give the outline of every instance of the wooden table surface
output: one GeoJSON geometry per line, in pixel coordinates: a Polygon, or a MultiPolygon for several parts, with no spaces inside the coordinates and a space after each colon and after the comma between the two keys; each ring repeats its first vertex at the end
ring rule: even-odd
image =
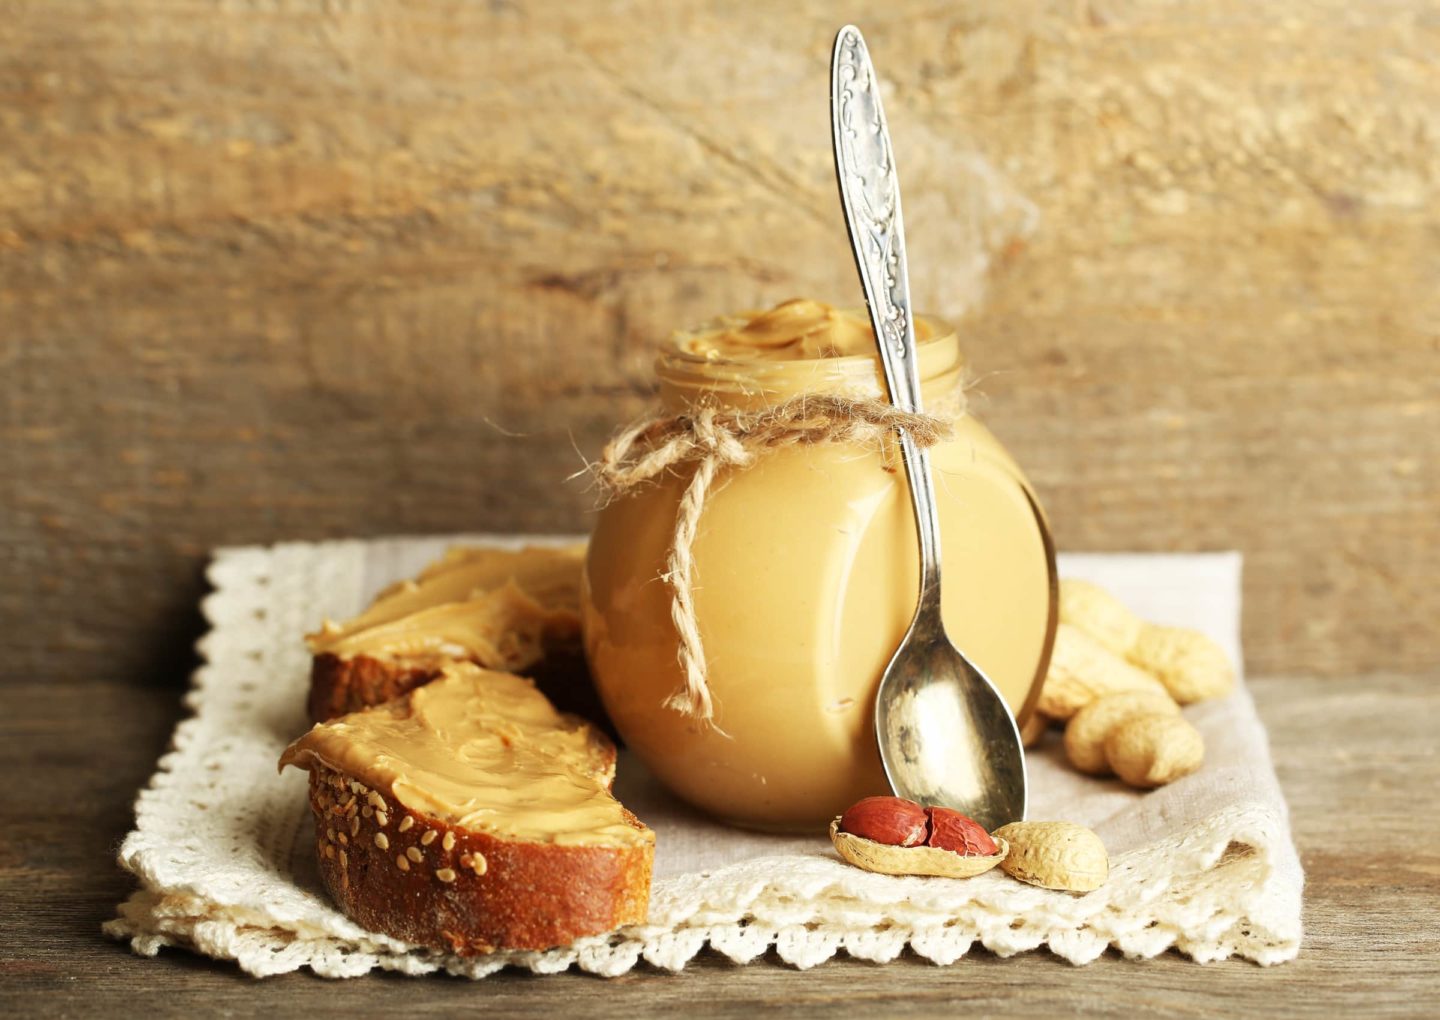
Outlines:
{"type": "Polygon", "coordinates": [[[1251,683],[1271,737],[1307,874],[1305,943],[1297,961],[1270,969],[1239,961],[1200,966],[1176,954],[1138,963],[1110,955],[1079,969],[1042,951],[1004,960],[980,950],[944,969],[910,957],[882,966],[840,958],[804,973],[769,960],[742,967],[705,955],[678,975],[643,966],[614,981],[576,974],[542,977],[507,972],[480,982],[387,975],[331,982],[302,973],[256,981],[234,967],[171,950],[148,960],[101,936],[100,927],[133,884],[112,862],[116,846],[132,822],[130,800],[151,771],[179,714],[180,684],[133,688],[100,681],[56,687],[39,681],[11,685],[10,709],[0,720],[0,766],[10,779],[0,807],[0,903],[0,1013],[16,1016],[83,1016],[110,1002],[125,1013],[212,1015],[446,1015],[463,1007],[506,1015],[620,1017],[666,1012],[818,1015],[860,1004],[883,1015],[928,1015],[961,1001],[976,1014],[1170,1015],[1433,1016],[1440,1008],[1440,925],[1440,830],[1434,809],[1440,766],[1433,729],[1440,712],[1440,676],[1375,675],[1356,680],[1266,676],[1251,683]]]}

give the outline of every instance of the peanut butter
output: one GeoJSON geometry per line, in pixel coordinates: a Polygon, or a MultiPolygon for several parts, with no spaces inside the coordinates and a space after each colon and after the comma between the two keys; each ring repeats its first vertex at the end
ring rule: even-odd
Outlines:
{"type": "Polygon", "coordinates": [[[652,831],[632,825],[627,812],[609,792],[614,773],[614,751],[604,736],[583,720],[558,712],[528,679],[460,663],[448,666],[439,678],[398,700],[317,725],[286,749],[279,764],[308,769],[317,762],[391,795],[408,809],[454,825],[518,841],[585,846],[634,846],[654,841],[652,831]]]}
{"type": "MultiPolygon", "coordinates": [[[[674,343],[681,351],[711,361],[788,361],[873,355],[875,350],[874,334],[867,313],[862,310],[837,309],[815,300],[796,298],[763,312],[752,311],[720,318],[696,330],[677,332],[674,343]]],[[[922,320],[917,325],[917,340],[924,341],[931,337],[934,328],[922,320]]]]}
{"type": "MultiPolygon", "coordinates": [[[[715,726],[700,725],[666,704],[685,685],[665,575],[676,516],[694,467],[609,503],[597,519],[587,558],[582,613],[587,658],[607,712],[631,751],[675,793],[721,818],[753,827],[786,829],[823,824],[863,796],[889,793],[875,741],[872,709],[879,678],[903,636],[916,604],[918,551],[904,470],[874,447],[847,443],[792,444],[768,451],[743,468],[724,468],[713,480],[691,548],[695,615],[706,655],[715,726]]],[[[954,436],[932,448],[946,585],[942,612],[951,637],[995,682],[1019,718],[1029,718],[1045,670],[1055,627],[1055,564],[1042,514],[1018,466],[979,421],[968,413],[954,420],[954,436]]],[[[878,356],[847,356],[870,332],[851,327],[856,313],[820,313],[821,304],[738,317],[736,329],[682,334],[656,360],[665,409],[684,414],[700,402],[753,411],[812,391],[885,399],[878,356]],[[793,347],[745,344],[743,324],[768,320],[763,337],[786,335],[780,324],[794,318],[793,347]]],[[[925,408],[952,416],[963,367],[958,338],[939,322],[922,320],[918,365],[925,408]]]]}
{"type": "Polygon", "coordinates": [[[578,587],[584,546],[559,548],[531,547],[516,551],[457,547],[412,579],[385,588],[366,611],[342,625],[329,621],[306,639],[313,654],[328,652],[344,658],[362,654],[376,658],[439,656],[474,660],[496,668],[521,669],[540,659],[543,638],[573,636],[578,633],[578,587]]]}

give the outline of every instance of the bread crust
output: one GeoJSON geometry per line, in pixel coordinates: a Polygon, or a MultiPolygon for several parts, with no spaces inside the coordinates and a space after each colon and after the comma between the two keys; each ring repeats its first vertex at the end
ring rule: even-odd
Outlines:
{"type": "MultiPolygon", "coordinates": [[[[646,920],[654,850],[653,838],[635,846],[593,847],[523,842],[449,825],[438,819],[412,812],[383,792],[369,789],[350,776],[316,763],[310,774],[310,801],[316,824],[318,866],[327,891],[348,917],[365,927],[411,943],[470,957],[500,950],[545,950],[646,920]]],[[[640,831],[650,831],[627,810],[626,821],[640,831]]]]}
{"type": "Polygon", "coordinates": [[[325,651],[312,657],[310,689],[307,700],[307,710],[312,722],[321,722],[398,698],[438,677],[446,661],[442,659],[409,661],[382,660],[363,655],[344,658],[325,651]]]}
{"type": "MultiPolygon", "coordinates": [[[[437,678],[446,665],[460,660],[443,657],[382,660],[363,655],[346,658],[327,652],[313,656],[307,709],[311,722],[321,722],[396,699],[437,678]]],[[[561,711],[577,715],[597,725],[613,741],[620,741],[591,680],[578,640],[552,640],[545,643],[543,658],[522,671],[536,681],[537,688],[561,711]]]]}

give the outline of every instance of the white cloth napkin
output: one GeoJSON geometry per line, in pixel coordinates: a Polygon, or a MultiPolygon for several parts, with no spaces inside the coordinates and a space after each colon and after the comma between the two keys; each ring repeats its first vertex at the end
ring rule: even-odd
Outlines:
{"type": "MultiPolygon", "coordinates": [[[[356,976],[378,967],[416,975],[439,970],[479,978],[509,964],[548,974],[573,967],[608,977],[624,973],[641,961],[678,970],[707,945],[740,964],[773,954],[796,967],[814,966],[843,949],[853,957],[885,963],[906,948],[940,965],[958,960],[976,943],[1002,956],[1042,947],[1076,964],[1088,963],[1112,946],[1128,957],[1150,957],[1172,948],[1200,962],[1239,956],[1267,965],[1295,957],[1300,943],[1302,875],[1263,728],[1243,683],[1231,697],[1185,710],[1206,738],[1207,759],[1201,772],[1149,794],[1080,775],[1066,765],[1054,735],[1030,755],[1031,818],[1071,820],[1094,827],[1110,851],[1113,869],[1105,887],[1083,896],[1038,889],[994,871],[967,881],[875,875],[840,862],[823,832],[803,837],[762,835],[723,827],[671,799],[630,757],[621,755],[616,794],[658,834],[649,923],[554,950],[463,959],[416,948],[357,927],[332,905],[319,884],[303,773],[276,773],[278,754],[307,725],[303,708],[309,661],[300,636],[323,618],[353,616],[384,583],[412,574],[456,541],[522,544],[516,537],[454,536],[221,549],[208,572],[215,590],[203,603],[212,629],[199,645],[205,661],[185,702],[195,714],[178,724],[172,746],[136,803],[136,827],[123,844],[118,860],[141,884],[104,930],[147,955],[173,945],[235,962],[254,975],[310,968],[323,976],[356,976]]],[[[1148,619],[1200,628],[1239,662],[1239,554],[1089,555],[1061,557],[1061,574],[1097,581],[1148,619]]]]}

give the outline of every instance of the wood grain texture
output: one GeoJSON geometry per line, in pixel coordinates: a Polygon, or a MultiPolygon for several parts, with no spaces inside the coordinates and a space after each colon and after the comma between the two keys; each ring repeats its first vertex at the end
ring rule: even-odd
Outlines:
{"type": "Polygon", "coordinates": [[[613,425],[645,404],[652,346],[674,326],[797,294],[859,300],[829,166],[825,75],[830,34],[847,16],[860,19],[881,69],[905,187],[917,304],[963,320],[986,417],[1035,478],[1065,549],[1243,549],[1248,556],[1246,642],[1252,668],[1300,675],[1423,670],[1440,657],[1440,528],[1440,212],[1439,20],[1425,1],[1173,5],[1156,0],[788,5],[491,3],[286,0],[6,0],[0,4],[0,601],[0,674],[7,678],[174,677],[196,632],[200,562],[214,544],[391,532],[584,529],[589,494],[564,482],[613,425]]]}
{"type": "Polygon", "coordinates": [[[302,973],[256,981],[232,968],[173,950],[147,960],[101,938],[99,927],[132,885],[112,864],[115,845],[131,823],[127,800],[150,773],[179,712],[173,693],[90,679],[60,686],[22,681],[9,692],[23,711],[0,714],[0,768],[11,780],[0,806],[0,903],[0,1010],[17,1017],[91,1016],[101,1000],[125,1015],[446,1016],[462,1011],[508,1016],[622,1018],[652,1015],[764,1015],[832,1017],[861,1009],[880,1016],[953,1015],[958,1003],[974,1016],[1163,1016],[1432,1017],[1440,1003],[1434,960],[1440,951],[1440,827],[1427,799],[1440,780],[1432,730],[1440,705],[1440,677],[1376,675],[1356,678],[1272,677],[1250,683],[1271,736],[1307,874],[1305,943],[1297,961],[1269,969],[1238,960],[1201,966],[1173,954],[1139,963],[1108,955],[1081,969],[1042,952],[1002,959],[978,950],[946,969],[906,956],[884,967],[840,958],[804,973],[767,960],[740,968],[717,956],[704,956],[678,975],[645,966],[612,981],[574,974],[544,977],[506,973],[478,982],[378,975],[351,981],[326,981],[302,973]],[[81,716],[105,722],[77,727],[81,716]]]}

